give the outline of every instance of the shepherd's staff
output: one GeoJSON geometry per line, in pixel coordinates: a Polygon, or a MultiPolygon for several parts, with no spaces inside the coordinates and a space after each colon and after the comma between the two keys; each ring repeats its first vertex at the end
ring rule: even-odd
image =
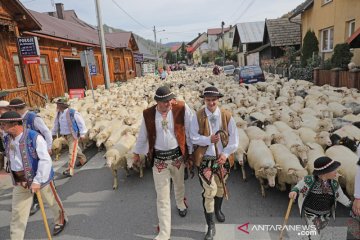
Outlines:
{"type": "MultiPolygon", "coordinates": [[[[224,190],[224,196],[227,201],[228,199],[228,194],[227,190],[222,173],[223,168],[223,164],[219,164],[219,169],[220,173],[219,174],[219,178],[224,190]]],[[[217,145],[217,143],[214,143],[215,150],[216,156],[216,161],[219,157],[217,145]]],[[[214,134],[216,135],[222,133],[226,135],[227,136],[228,134],[223,130],[219,130],[214,134]]],[[[220,142],[222,142],[221,140],[221,136],[220,138],[220,142]]]]}
{"type": "Polygon", "coordinates": [[[294,199],[292,198],[290,198],[290,199],[286,213],[284,221],[282,227],[280,235],[280,238],[278,239],[282,240],[283,238],[283,234],[285,226],[286,225],[290,214],[294,199]]]}
{"type": "Polygon", "coordinates": [[[38,199],[38,201],[41,211],[42,216],[44,223],[45,228],[48,238],[48,240],[52,240],[49,227],[46,215],[44,208],[44,206],[42,198],[40,191],[41,190],[38,190],[35,192],[38,199]]]}

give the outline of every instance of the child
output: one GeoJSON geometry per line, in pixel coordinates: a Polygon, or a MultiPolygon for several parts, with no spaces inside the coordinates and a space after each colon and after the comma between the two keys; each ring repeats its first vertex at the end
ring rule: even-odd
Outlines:
{"type": "Polygon", "coordinates": [[[335,180],[337,174],[337,170],[341,164],[337,161],[332,160],[328,157],[324,156],[315,160],[313,175],[308,175],[293,188],[289,194],[289,198],[295,199],[299,193],[298,203],[300,211],[300,215],[305,217],[307,225],[313,225],[316,227],[318,234],[308,239],[322,239],[322,235],[326,226],[327,226],[331,216],[335,219],[336,202],[340,202],[347,207],[351,207],[351,202],[343,192],[337,180],[335,180]]]}

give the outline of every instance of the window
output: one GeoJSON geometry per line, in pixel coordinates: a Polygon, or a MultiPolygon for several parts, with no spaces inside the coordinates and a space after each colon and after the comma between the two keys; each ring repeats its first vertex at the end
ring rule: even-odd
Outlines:
{"type": "Polygon", "coordinates": [[[230,32],[229,34],[229,38],[233,38],[233,32],[230,32]]]}
{"type": "Polygon", "coordinates": [[[328,3],[332,2],[332,0],[323,0],[323,5],[327,4],[328,3]]]}
{"type": "Polygon", "coordinates": [[[353,21],[349,21],[348,24],[348,37],[350,37],[355,31],[355,20],[351,20],[353,21]]]}
{"type": "Polygon", "coordinates": [[[120,58],[113,58],[114,60],[114,72],[116,73],[120,73],[120,58]]]}
{"type": "Polygon", "coordinates": [[[24,84],[24,80],[21,70],[21,68],[18,55],[17,54],[13,54],[13,59],[15,70],[18,86],[23,86],[24,84]]]}
{"type": "Polygon", "coordinates": [[[333,49],[333,45],[334,29],[332,28],[327,28],[329,29],[322,30],[321,33],[321,48],[323,52],[332,51],[333,49]]]}
{"type": "Polygon", "coordinates": [[[50,82],[52,81],[49,69],[48,60],[47,56],[40,56],[40,63],[39,67],[41,80],[43,82],[50,82]]]}

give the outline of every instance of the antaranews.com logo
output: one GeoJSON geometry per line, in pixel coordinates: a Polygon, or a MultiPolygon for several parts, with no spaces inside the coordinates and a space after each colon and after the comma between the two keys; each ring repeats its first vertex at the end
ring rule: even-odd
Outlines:
{"type": "Polygon", "coordinates": [[[315,226],[313,225],[308,225],[310,226],[304,225],[283,225],[285,226],[280,225],[262,224],[251,225],[249,228],[250,222],[246,223],[238,226],[237,229],[242,232],[246,234],[250,234],[250,232],[259,231],[263,231],[267,232],[272,231],[277,231],[281,232],[282,230],[287,231],[293,231],[297,232],[297,235],[304,236],[312,236],[317,235],[317,231],[315,226]]]}

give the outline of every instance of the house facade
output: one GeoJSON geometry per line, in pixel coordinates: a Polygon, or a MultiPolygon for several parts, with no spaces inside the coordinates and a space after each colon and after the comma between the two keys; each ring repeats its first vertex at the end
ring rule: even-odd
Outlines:
{"type": "MultiPolygon", "coordinates": [[[[218,40],[222,33],[222,28],[211,28],[213,29],[208,29],[207,32],[208,45],[211,51],[218,51],[219,49],[219,44],[218,40]]],[[[224,28],[223,30],[225,34],[228,30],[229,31],[230,28],[224,28]]]]}
{"type": "Polygon", "coordinates": [[[227,51],[233,51],[233,45],[234,37],[236,29],[236,26],[231,26],[231,24],[229,28],[226,28],[226,32],[224,29],[224,34],[223,39],[220,34],[216,40],[218,43],[218,49],[222,51],[223,51],[224,48],[227,51]]]}
{"type": "MultiPolygon", "coordinates": [[[[320,54],[326,59],[331,57],[335,46],[342,43],[346,42],[351,36],[360,26],[360,1],[356,0],[307,0],[295,9],[290,19],[298,15],[301,15],[302,40],[308,30],[314,31],[318,39],[320,54]]],[[[351,50],[354,54],[352,60],[356,65],[360,66],[360,48],[355,48],[351,50]]]]}
{"type": "Polygon", "coordinates": [[[207,42],[207,35],[204,31],[204,33],[199,33],[198,36],[188,43],[186,44],[186,48],[188,55],[188,64],[197,64],[202,63],[201,58],[201,51],[199,51],[199,48],[202,43],[207,42]]]}

